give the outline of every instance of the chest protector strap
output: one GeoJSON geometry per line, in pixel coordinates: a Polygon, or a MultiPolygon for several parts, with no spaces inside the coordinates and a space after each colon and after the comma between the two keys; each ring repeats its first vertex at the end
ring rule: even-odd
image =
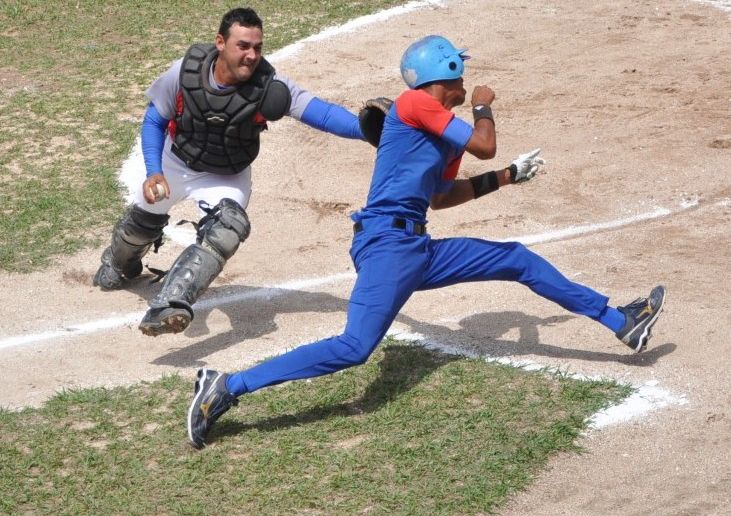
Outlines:
{"type": "Polygon", "coordinates": [[[175,119],[172,151],[193,170],[226,175],[239,173],[254,161],[260,150],[259,133],[266,128],[266,120],[260,115],[260,105],[266,94],[273,79],[275,70],[263,57],[251,78],[244,83],[220,90],[209,83],[210,67],[219,53],[213,44],[194,44],[187,52],[182,62],[180,76],[180,89],[175,119]]]}

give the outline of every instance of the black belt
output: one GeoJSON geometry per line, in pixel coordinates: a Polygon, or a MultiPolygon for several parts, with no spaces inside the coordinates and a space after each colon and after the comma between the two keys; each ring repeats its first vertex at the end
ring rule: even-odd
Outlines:
{"type": "MultiPolygon", "coordinates": [[[[399,218],[394,218],[391,225],[395,228],[400,229],[407,229],[407,220],[399,218]]],[[[413,230],[414,234],[418,235],[422,235],[426,234],[426,224],[413,223],[413,230]]],[[[361,221],[357,221],[353,226],[354,233],[357,233],[363,230],[363,225],[361,221]]]]}

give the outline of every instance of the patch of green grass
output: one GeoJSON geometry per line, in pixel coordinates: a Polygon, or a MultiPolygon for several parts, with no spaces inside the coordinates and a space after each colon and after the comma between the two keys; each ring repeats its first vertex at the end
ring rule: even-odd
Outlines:
{"type": "MultiPolygon", "coordinates": [[[[132,146],[147,102],[143,92],[156,77],[193,42],[213,40],[223,13],[241,4],[231,1],[157,1],[139,0],[52,2],[37,0],[5,0],[0,3],[0,76],[4,88],[0,93],[0,195],[3,205],[0,226],[0,271],[28,272],[47,265],[56,255],[64,255],[107,238],[112,224],[121,212],[123,200],[119,192],[116,173],[132,146]]],[[[393,0],[331,0],[323,2],[273,0],[250,3],[264,20],[266,54],[334,24],[401,3],[393,0]]]]}
{"type": "Polygon", "coordinates": [[[577,451],[574,442],[590,414],[629,395],[629,388],[609,382],[581,382],[559,375],[529,373],[510,367],[428,351],[421,347],[390,342],[381,347],[365,365],[307,382],[294,382],[241,397],[241,403],[222,417],[209,435],[210,446],[199,452],[188,446],[185,419],[193,382],[176,376],[127,388],[78,390],[61,393],[41,408],[18,412],[0,411],[0,513],[110,514],[191,513],[289,514],[300,513],[350,514],[368,511],[377,514],[471,514],[495,511],[510,493],[523,489],[549,456],[561,450],[577,451]]]}

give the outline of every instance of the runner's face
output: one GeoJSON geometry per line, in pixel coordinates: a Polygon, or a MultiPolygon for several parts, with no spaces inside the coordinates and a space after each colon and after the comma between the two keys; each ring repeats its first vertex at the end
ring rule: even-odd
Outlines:
{"type": "Polygon", "coordinates": [[[254,27],[245,27],[235,23],[230,28],[228,37],[225,41],[219,33],[216,38],[216,45],[219,51],[219,59],[216,66],[223,64],[226,69],[225,76],[237,83],[245,82],[250,79],[262,58],[263,34],[260,28],[254,27]]]}
{"type": "Polygon", "coordinates": [[[443,81],[444,88],[445,88],[447,104],[452,107],[462,105],[465,101],[467,93],[464,87],[463,82],[464,82],[462,77],[456,79],[443,81]]]}

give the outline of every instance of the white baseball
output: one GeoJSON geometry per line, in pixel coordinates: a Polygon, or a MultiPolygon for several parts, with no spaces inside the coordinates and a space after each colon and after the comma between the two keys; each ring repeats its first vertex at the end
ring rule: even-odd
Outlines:
{"type": "Polygon", "coordinates": [[[162,184],[158,183],[156,183],[153,188],[153,190],[155,197],[155,201],[159,201],[165,198],[165,188],[162,184]]]}

